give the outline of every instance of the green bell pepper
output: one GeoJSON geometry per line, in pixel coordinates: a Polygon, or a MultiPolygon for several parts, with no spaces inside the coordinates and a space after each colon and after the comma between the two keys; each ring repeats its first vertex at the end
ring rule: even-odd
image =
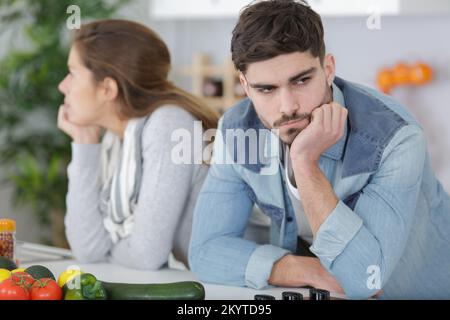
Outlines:
{"type": "Polygon", "coordinates": [[[97,280],[95,276],[89,273],[85,273],[76,276],[66,283],[63,288],[63,294],[65,300],[106,300],[107,296],[106,292],[101,281],[97,280]]]}

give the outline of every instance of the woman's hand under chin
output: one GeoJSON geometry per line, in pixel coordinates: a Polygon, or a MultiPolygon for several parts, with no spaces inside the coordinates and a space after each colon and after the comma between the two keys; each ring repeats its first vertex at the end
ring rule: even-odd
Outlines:
{"type": "Polygon", "coordinates": [[[101,129],[99,126],[83,126],[77,125],[69,121],[67,117],[66,105],[62,105],[59,107],[57,124],[58,128],[64,132],[71,137],[74,143],[83,144],[98,144],[100,139],[100,135],[101,129]]]}

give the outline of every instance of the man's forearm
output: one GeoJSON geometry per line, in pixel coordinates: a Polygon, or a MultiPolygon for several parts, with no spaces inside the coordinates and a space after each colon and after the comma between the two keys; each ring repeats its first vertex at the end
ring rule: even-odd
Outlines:
{"type": "Polygon", "coordinates": [[[307,218],[310,224],[312,232],[314,237],[322,224],[336,207],[339,201],[330,183],[319,167],[317,163],[313,163],[300,159],[292,159],[293,163],[293,168],[296,182],[301,201],[307,218]]]}

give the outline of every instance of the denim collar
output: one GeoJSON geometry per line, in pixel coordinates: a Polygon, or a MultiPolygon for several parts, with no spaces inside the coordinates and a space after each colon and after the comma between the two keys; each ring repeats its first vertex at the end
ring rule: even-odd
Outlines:
{"type": "MultiPolygon", "coordinates": [[[[370,93],[360,86],[336,77],[333,84],[333,99],[348,109],[347,125],[343,137],[335,144],[322,154],[327,157],[337,161],[342,159],[343,163],[342,178],[358,174],[376,171],[379,166],[384,149],[397,131],[408,123],[399,115],[388,108],[380,98],[370,93]]],[[[241,164],[246,168],[254,172],[260,172],[262,167],[266,166],[275,157],[279,160],[282,153],[282,144],[278,143],[279,148],[278,152],[266,151],[270,145],[273,151],[274,139],[279,142],[279,138],[262,124],[250,100],[246,98],[224,114],[221,122],[222,133],[225,137],[225,131],[229,129],[256,129],[258,133],[258,145],[264,149],[258,154],[269,155],[265,157],[258,157],[257,164],[241,164]]],[[[237,150],[234,145],[234,156],[239,152],[247,152],[247,144],[243,150],[237,150]]]]}

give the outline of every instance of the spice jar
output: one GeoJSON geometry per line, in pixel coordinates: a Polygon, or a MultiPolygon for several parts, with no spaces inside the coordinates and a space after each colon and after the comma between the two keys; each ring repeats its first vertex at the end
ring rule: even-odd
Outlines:
{"type": "Polygon", "coordinates": [[[7,258],[14,261],[15,259],[15,240],[16,224],[14,220],[10,219],[0,219],[0,256],[7,258]]]}

